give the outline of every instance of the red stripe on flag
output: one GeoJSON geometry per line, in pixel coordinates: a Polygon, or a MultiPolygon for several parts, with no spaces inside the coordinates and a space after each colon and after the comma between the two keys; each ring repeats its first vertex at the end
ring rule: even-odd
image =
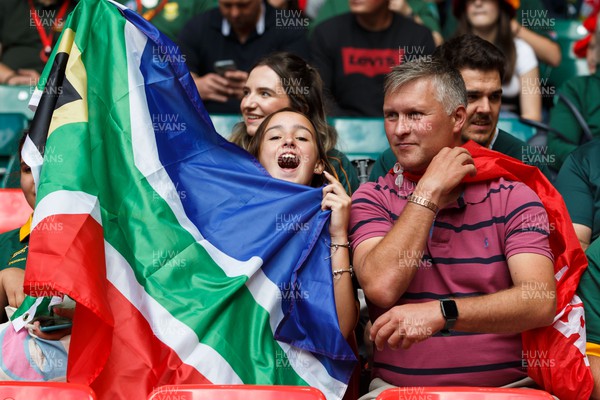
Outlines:
{"type": "Polygon", "coordinates": [[[26,293],[37,296],[47,296],[65,293],[77,302],[70,347],[67,381],[91,385],[101,399],[125,398],[130,399],[144,399],[156,387],[166,384],[199,383],[212,383],[192,366],[184,364],[175,352],[155,336],[147,320],[106,278],[103,231],[101,226],[88,214],[61,215],[47,217],[37,225],[31,235],[25,282],[26,293]]]}
{"type": "MultiPolygon", "coordinates": [[[[148,322],[142,314],[109,282],[107,296],[110,300],[115,320],[115,325],[112,350],[104,369],[98,378],[91,386],[101,399],[146,399],[148,394],[155,388],[166,384],[211,383],[208,379],[191,366],[184,364],[177,354],[167,345],[162,342],[154,335],[148,322]]],[[[177,335],[178,331],[168,332],[168,326],[163,331],[172,336],[177,335]]],[[[168,324],[167,320],[156,323],[168,324]]],[[[159,325],[155,329],[162,329],[159,325]]]]}
{"type": "Polygon", "coordinates": [[[62,214],[45,217],[31,233],[24,285],[26,293],[35,296],[45,296],[66,294],[75,300],[77,304],[72,333],[68,366],[68,377],[76,382],[88,384],[99,374],[110,352],[113,319],[106,296],[107,286],[102,226],[88,214],[62,214]]]}

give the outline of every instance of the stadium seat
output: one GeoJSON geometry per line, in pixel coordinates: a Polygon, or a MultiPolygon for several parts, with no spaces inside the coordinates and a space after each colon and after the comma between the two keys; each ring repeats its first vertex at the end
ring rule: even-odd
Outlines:
{"type": "Polygon", "coordinates": [[[0,398],[4,399],[21,400],[94,400],[97,398],[92,389],[86,386],[78,384],[62,382],[0,382],[0,398]]]}
{"type": "Polygon", "coordinates": [[[530,125],[524,123],[518,118],[512,118],[500,117],[497,124],[498,128],[507,132],[511,134],[515,137],[524,141],[524,142],[528,142],[536,133],[536,128],[530,125]]]}
{"type": "Polygon", "coordinates": [[[0,112],[5,113],[16,113],[23,114],[28,119],[33,119],[33,112],[28,108],[28,104],[32,93],[33,93],[33,88],[28,86],[14,86],[0,85],[0,112]]]}
{"type": "Polygon", "coordinates": [[[26,222],[32,211],[31,207],[27,203],[21,189],[0,189],[0,233],[15,229],[21,226],[26,222]]]}
{"type": "Polygon", "coordinates": [[[189,400],[212,399],[227,400],[326,400],[325,396],[317,389],[312,387],[298,386],[273,386],[251,385],[223,385],[201,384],[191,384],[189,385],[169,385],[158,387],[148,396],[148,400],[164,400],[178,398],[189,400]]]}
{"type": "Polygon", "coordinates": [[[9,161],[16,155],[18,148],[18,143],[24,128],[26,127],[27,123],[26,117],[24,115],[17,113],[0,113],[0,182],[2,182],[4,177],[7,174],[9,161]]]}
{"type": "Polygon", "coordinates": [[[233,126],[237,123],[242,121],[241,115],[235,114],[214,114],[209,116],[210,117],[217,132],[222,136],[227,139],[228,139],[232,132],[233,126]]]}
{"type": "Polygon", "coordinates": [[[443,400],[531,400],[554,399],[549,393],[543,391],[524,388],[515,389],[495,388],[467,387],[403,387],[399,388],[387,389],[377,396],[376,400],[405,400],[414,399],[443,400]]]}
{"type": "Polygon", "coordinates": [[[384,128],[384,123],[382,118],[333,117],[328,120],[336,129],[339,137],[336,148],[345,153],[350,160],[357,166],[358,173],[361,183],[367,182],[369,170],[375,160],[377,160],[381,153],[387,149],[389,145],[384,128]]]}
{"type": "Polygon", "coordinates": [[[545,65],[545,70],[539,72],[542,79],[549,78],[549,82],[553,85],[553,88],[558,88],[568,79],[575,76],[589,75],[589,71],[586,60],[577,58],[573,52],[573,47],[574,43],[587,35],[587,31],[583,26],[582,22],[578,20],[568,20],[556,19],[554,22],[554,30],[556,33],[557,41],[561,48],[562,60],[560,66],[553,68],[545,65]]]}
{"type": "Polygon", "coordinates": [[[20,158],[18,154],[14,154],[9,160],[6,167],[6,171],[3,177],[0,175],[0,188],[20,188],[20,158]]]}

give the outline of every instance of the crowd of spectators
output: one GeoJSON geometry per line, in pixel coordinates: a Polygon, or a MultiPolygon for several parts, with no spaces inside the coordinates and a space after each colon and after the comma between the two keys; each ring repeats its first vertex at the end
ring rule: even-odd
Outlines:
{"type": "MultiPolygon", "coordinates": [[[[591,398],[600,399],[600,113],[597,96],[600,91],[600,30],[596,29],[600,0],[585,0],[566,6],[560,2],[534,0],[458,0],[431,2],[420,0],[123,0],[119,2],[142,15],[179,46],[209,115],[236,114],[243,118],[226,137],[255,156],[273,177],[323,188],[323,209],[332,211],[329,229],[335,247],[331,260],[334,288],[340,329],[348,340],[361,339],[362,364],[371,374],[360,399],[374,399],[381,391],[394,386],[489,386],[536,387],[523,366],[522,332],[552,324],[556,313],[555,254],[549,239],[553,224],[538,193],[525,184],[499,175],[476,178],[482,161],[498,157],[526,163],[542,170],[536,180],[561,193],[574,227],[558,234],[576,235],[590,263],[578,286],[587,318],[587,352],[596,385],[591,398]],[[328,122],[329,117],[381,118],[390,147],[370,167],[370,182],[360,185],[354,165],[338,145],[338,133],[328,122]],[[557,37],[536,22],[585,18],[590,36],[576,45],[577,55],[586,56],[590,74],[555,83],[543,79],[542,71],[567,63],[557,37]],[[500,119],[509,117],[540,122],[547,132],[547,146],[531,146],[498,126],[500,119]],[[543,100],[544,86],[557,85],[551,108],[543,100]],[[365,294],[362,318],[357,322],[357,290],[365,294]],[[539,152],[551,158],[528,157],[539,152]]],[[[3,0],[0,4],[0,84],[10,86],[35,85],[68,16],[78,0],[3,0]]],[[[28,237],[27,225],[0,235],[0,297],[4,305],[18,309],[26,299],[22,289],[28,237]]],[[[70,329],[46,336],[35,323],[28,332],[41,343],[68,340],[70,329]]],[[[28,166],[21,163],[22,191],[33,209],[36,200],[28,166]]],[[[64,369],[40,380],[64,378],[64,369]]],[[[56,315],[72,317],[73,311],[56,310],[56,315]]]]}

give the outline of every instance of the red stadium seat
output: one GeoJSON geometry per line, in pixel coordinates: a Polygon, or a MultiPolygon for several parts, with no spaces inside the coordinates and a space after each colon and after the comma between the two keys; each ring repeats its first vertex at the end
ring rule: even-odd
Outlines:
{"type": "Polygon", "coordinates": [[[555,399],[548,393],[543,391],[524,388],[514,389],[501,388],[465,387],[403,387],[399,388],[387,389],[377,396],[376,400],[416,400],[420,399],[435,400],[530,400],[555,399]]]}
{"type": "Polygon", "coordinates": [[[78,384],[62,382],[0,382],[0,399],[28,400],[96,400],[97,398],[92,389],[86,386],[78,384]]]}
{"type": "Polygon", "coordinates": [[[164,400],[178,398],[189,400],[209,399],[230,400],[326,400],[325,396],[316,388],[300,386],[272,386],[250,385],[222,385],[200,384],[191,384],[187,385],[169,385],[158,387],[149,395],[148,400],[164,400]]]}
{"type": "Polygon", "coordinates": [[[1,233],[18,228],[26,222],[32,211],[31,207],[27,203],[21,189],[0,189],[0,233],[1,233]]]}

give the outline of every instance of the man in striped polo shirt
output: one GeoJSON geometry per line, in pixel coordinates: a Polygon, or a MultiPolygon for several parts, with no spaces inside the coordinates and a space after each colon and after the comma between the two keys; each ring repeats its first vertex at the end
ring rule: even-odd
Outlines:
{"type": "Polygon", "coordinates": [[[446,63],[434,61],[408,63],[396,66],[386,78],[384,108],[385,129],[391,147],[399,163],[394,167],[395,174],[387,174],[376,182],[362,185],[353,196],[350,230],[355,271],[366,296],[373,325],[370,335],[375,345],[371,393],[362,398],[375,398],[378,387],[401,386],[503,386],[527,380],[520,332],[552,323],[556,303],[552,253],[548,241],[550,229],[546,212],[538,196],[524,184],[502,179],[464,184],[464,179],[476,175],[476,169],[469,151],[461,145],[461,131],[466,119],[466,89],[460,73],[446,63]]]}

